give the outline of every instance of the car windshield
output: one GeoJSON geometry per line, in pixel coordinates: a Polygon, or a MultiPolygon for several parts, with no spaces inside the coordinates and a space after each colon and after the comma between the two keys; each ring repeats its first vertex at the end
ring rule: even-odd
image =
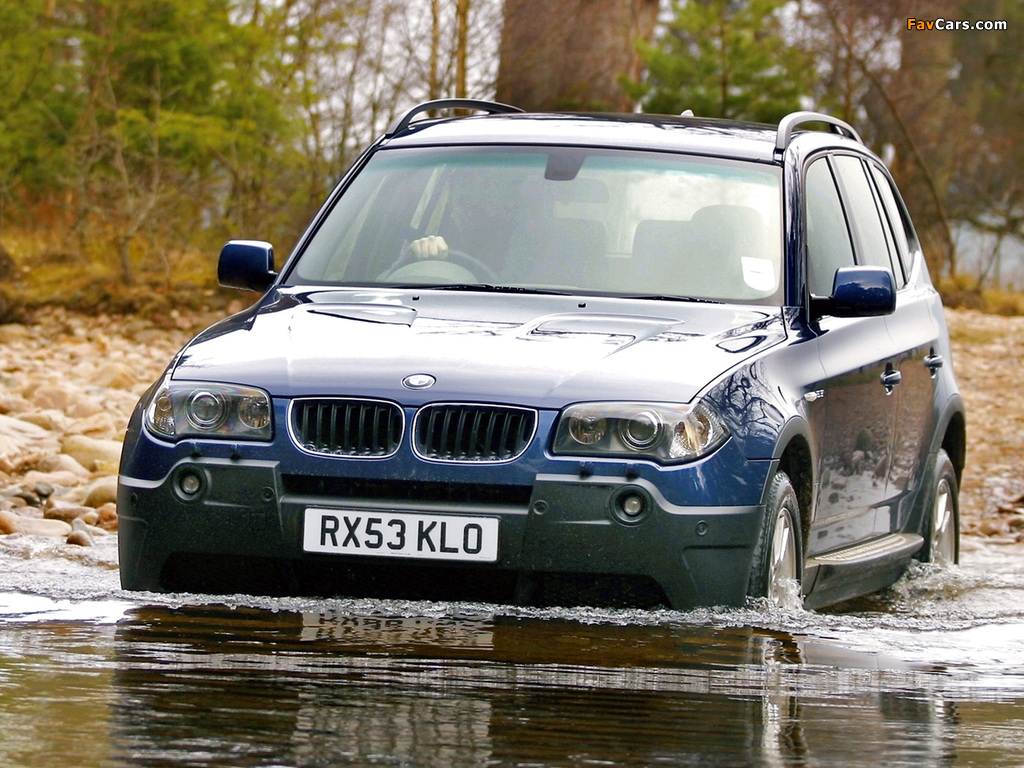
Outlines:
{"type": "Polygon", "coordinates": [[[450,286],[662,297],[689,297],[727,302],[780,303],[782,267],[781,184],[777,167],[691,156],[567,147],[513,147],[391,148],[377,151],[327,213],[287,275],[285,283],[373,286],[450,286]]]}

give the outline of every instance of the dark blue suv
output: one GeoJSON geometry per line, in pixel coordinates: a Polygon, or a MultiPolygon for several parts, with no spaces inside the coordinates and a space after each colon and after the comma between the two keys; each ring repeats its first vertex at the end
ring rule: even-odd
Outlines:
{"type": "Polygon", "coordinates": [[[909,217],[889,173],[848,124],[824,115],[797,112],[775,126],[673,116],[536,114],[489,102],[443,99],[411,109],[361,156],[330,196],[278,274],[268,242],[230,241],[219,256],[220,283],[264,294],[252,307],[209,328],[184,347],[141,400],[128,427],[119,474],[120,568],[125,589],[467,600],[536,605],[670,606],[741,605],[752,597],[816,608],[884,588],[900,577],[910,560],[958,561],[958,483],[965,461],[965,417],[953,374],[944,314],[909,217]],[[453,107],[464,116],[437,117],[453,107]]]}

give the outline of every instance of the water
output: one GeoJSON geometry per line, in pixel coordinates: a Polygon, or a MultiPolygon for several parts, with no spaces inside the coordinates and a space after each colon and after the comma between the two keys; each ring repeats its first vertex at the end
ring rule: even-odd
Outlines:
{"type": "Polygon", "coordinates": [[[114,536],[96,548],[78,550],[35,538],[0,538],[0,766],[780,766],[1024,766],[1024,548],[967,542],[961,569],[918,566],[890,592],[829,612],[767,609],[671,612],[524,609],[486,605],[133,594],[118,590],[114,536]]]}

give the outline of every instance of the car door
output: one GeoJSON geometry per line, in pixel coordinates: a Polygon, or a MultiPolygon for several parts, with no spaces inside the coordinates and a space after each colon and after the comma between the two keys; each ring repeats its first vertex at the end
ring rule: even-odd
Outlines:
{"type": "MultiPolygon", "coordinates": [[[[897,400],[892,382],[899,358],[884,317],[841,318],[826,316],[815,321],[819,354],[826,376],[822,389],[808,395],[824,402],[824,429],[818,439],[819,477],[815,510],[807,545],[807,556],[847,547],[872,538],[889,525],[890,517],[887,480],[891,466],[897,419],[897,400]]],[[[804,175],[808,288],[812,296],[829,297],[837,268],[858,264],[856,254],[867,246],[866,239],[855,227],[847,196],[841,195],[833,157],[821,156],[809,164],[804,175]]]]}

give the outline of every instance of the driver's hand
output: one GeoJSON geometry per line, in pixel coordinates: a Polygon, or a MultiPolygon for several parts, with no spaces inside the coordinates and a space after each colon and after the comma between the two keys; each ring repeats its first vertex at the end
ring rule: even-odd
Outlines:
{"type": "Polygon", "coordinates": [[[449,252],[449,247],[443,236],[427,236],[410,242],[409,248],[414,258],[419,259],[447,259],[449,252]]]}

